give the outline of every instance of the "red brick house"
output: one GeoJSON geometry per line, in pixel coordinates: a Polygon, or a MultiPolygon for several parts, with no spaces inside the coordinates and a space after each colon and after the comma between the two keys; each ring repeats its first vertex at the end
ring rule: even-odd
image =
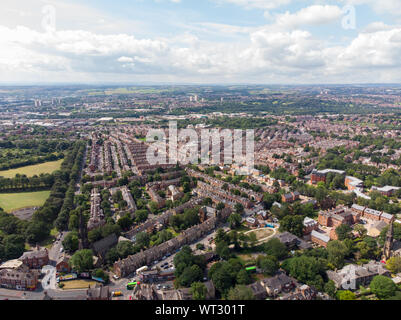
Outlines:
{"type": "Polygon", "coordinates": [[[24,252],[24,254],[18,259],[21,261],[30,268],[33,269],[39,269],[48,264],[49,262],[48,250],[46,248],[42,250],[37,247],[37,249],[33,251],[24,252]]]}
{"type": "Polygon", "coordinates": [[[56,267],[57,272],[64,273],[69,273],[71,270],[71,266],[70,268],[69,261],[70,257],[66,255],[62,255],[57,262],[56,267]]]}

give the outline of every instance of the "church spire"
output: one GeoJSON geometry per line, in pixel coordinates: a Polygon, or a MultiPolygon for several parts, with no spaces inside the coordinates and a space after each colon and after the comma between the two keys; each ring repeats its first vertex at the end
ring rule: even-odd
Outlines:
{"type": "Polygon", "coordinates": [[[392,247],[393,245],[393,221],[392,221],[389,226],[386,236],[385,242],[383,250],[383,258],[384,260],[388,260],[391,256],[392,247]]]}

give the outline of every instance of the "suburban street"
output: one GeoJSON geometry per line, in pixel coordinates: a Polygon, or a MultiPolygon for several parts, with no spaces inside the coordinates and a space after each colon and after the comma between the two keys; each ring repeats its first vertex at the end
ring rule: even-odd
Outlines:
{"type": "Polygon", "coordinates": [[[62,232],[57,236],[56,240],[51,248],[50,247],[49,253],[49,257],[50,263],[54,266],[55,266],[62,252],[60,252],[61,248],[63,248],[62,241],[63,241],[65,237],[69,232],[62,232]]]}

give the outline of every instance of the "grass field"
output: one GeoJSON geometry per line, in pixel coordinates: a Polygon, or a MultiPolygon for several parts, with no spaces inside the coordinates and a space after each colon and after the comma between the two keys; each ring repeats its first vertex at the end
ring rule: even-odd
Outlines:
{"type": "Polygon", "coordinates": [[[36,192],[12,193],[0,194],[0,207],[3,208],[6,212],[10,212],[21,208],[37,206],[42,206],[50,194],[50,191],[40,191],[36,192]]]}
{"type": "Polygon", "coordinates": [[[251,231],[246,233],[248,235],[252,233],[255,233],[257,241],[268,237],[272,235],[274,232],[273,230],[268,228],[263,228],[265,229],[259,229],[251,231]]]}
{"type": "Polygon", "coordinates": [[[60,159],[60,160],[48,162],[43,163],[39,164],[12,169],[4,171],[0,171],[0,176],[2,176],[6,178],[14,178],[16,174],[24,174],[28,177],[32,177],[32,176],[41,174],[42,173],[51,173],[59,169],[60,169],[63,159],[60,159]]]}

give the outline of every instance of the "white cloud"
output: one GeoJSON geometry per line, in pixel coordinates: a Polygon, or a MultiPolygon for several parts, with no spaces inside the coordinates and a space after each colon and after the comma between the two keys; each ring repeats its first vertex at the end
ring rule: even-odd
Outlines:
{"type": "Polygon", "coordinates": [[[327,5],[324,6],[320,5],[314,5],[302,9],[297,12],[292,14],[288,11],[285,13],[276,15],[276,25],[289,28],[294,28],[305,25],[319,25],[324,24],[331,23],[338,20],[342,17],[342,9],[337,6],[327,5]]]}
{"type": "Polygon", "coordinates": [[[120,62],[125,63],[134,62],[134,59],[129,57],[121,56],[123,57],[118,58],[117,61],[120,62]]]}
{"type": "MultiPolygon", "coordinates": [[[[255,27],[246,27],[213,22],[192,24],[188,32],[168,38],[152,37],[140,38],[124,31],[110,32],[114,29],[124,30],[115,25],[111,28],[79,29],[79,21],[70,28],[57,28],[55,32],[46,33],[34,26],[17,26],[0,22],[0,81],[15,81],[28,79],[32,81],[119,81],[228,82],[286,83],[325,82],[354,82],[401,81],[401,28],[378,22],[369,25],[353,39],[334,45],[324,39],[317,39],[312,33],[301,29],[306,26],[331,23],[342,17],[340,7],[329,5],[314,5],[295,12],[271,15],[272,21],[270,25],[255,27]],[[216,40],[215,35],[233,37],[228,41],[216,40]],[[202,29],[213,37],[203,37],[198,34],[202,29]]],[[[273,5],[279,5],[289,1],[224,0],[240,5],[267,10],[273,5]]],[[[110,21],[109,17],[91,13],[87,23],[99,19],[110,21]]]]}
{"type": "Polygon", "coordinates": [[[371,6],[377,13],[384,14],[388,14],[396,16],[401,16],[401,5],[400,0],[340,0],[343,2],[347,4],[358,5],[365,4],[371,6]]]}
{"type": "Polygon", "coordinates": [[[255,8],[259,9],[270,10],[282,6],[290,4],[293,0],[215,0],[216,2],[234,4],[243,7],[247,9],[251,9],[255,8]]]}

